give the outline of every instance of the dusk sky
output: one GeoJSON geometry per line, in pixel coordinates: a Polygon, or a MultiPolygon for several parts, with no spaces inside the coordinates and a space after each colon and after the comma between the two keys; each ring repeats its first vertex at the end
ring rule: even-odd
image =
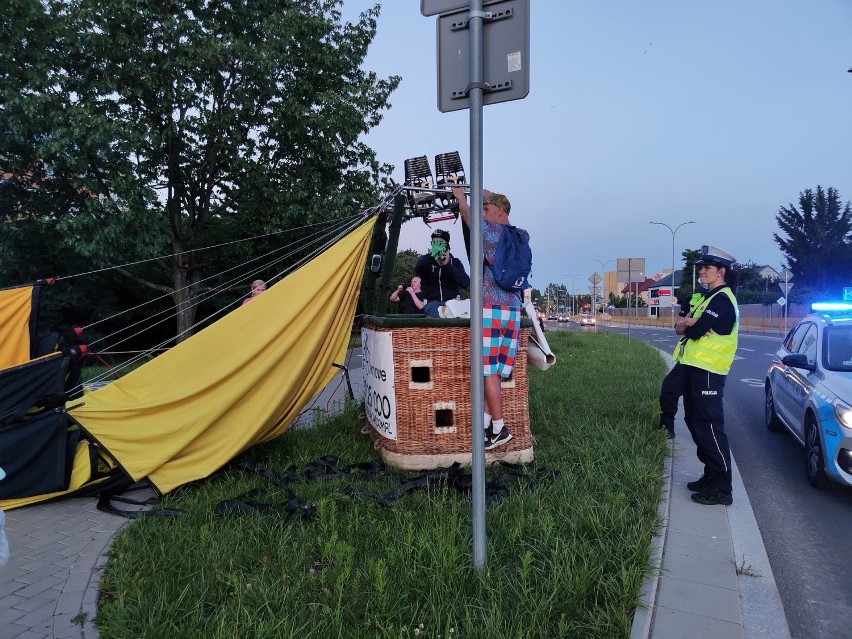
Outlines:
{"type": "MultiPolygon", "coordinates": [[[[676,260],[684,249],[710,244],[724,248],[740,261],[781,268],[783,257],[772,237],[779,206],[797,202],[800,191],[820,185],[837,188],[844,202],[852,199],[852,66],[852,1],[842,0],[530,0],[530,94],[524,99],[484,107],[484,186],[507,195],[512,204],[511,223],[529,230],[534,253],[533,286],[542,289],[550,282],[586,284],[576,273],[602,272],[599,260],[614,271],[616,258],[645,257],[648,276],[671,267],[672,233],[650,221],[664,222],[673,228],[692,219],[676,233],[676,260]]],[[[365,65],[383,76],[399,74],[403,79],[381,124],[365,138],[383,161],[395,164],[394,179],[402,183],[405,158],[458,150],[466,168],[470,168],[469,110],[444,113],[437,111],[436,17],[422,17],[419,0],[384,0],[378,33],[365,65]]],[[[417,219],[403,226],[400,247],[426,251],[430,230],[417,219]]],[[[344,17],[350,19],[372,3],[366,0],[344,0],[344,17]]],[[[459,242],[452,245],[464,260],[460,224],[441,223],[459,242]]]]}

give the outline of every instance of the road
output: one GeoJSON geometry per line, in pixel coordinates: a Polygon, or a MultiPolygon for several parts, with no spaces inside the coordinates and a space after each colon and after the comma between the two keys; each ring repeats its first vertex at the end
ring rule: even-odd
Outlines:
{"type": "MultiPolygon", "coordinates": [[[[812,488],[806,479],[803,450],[789,433],[770,433],[764,425],[764,381],[766,370],[782,339],[741,335],[736,359],[728,376],[725,391],[726,432],[758,523],[781,597],[793,639],[852,639],[852,488],[834,485],[822,491],[812,488]]],[[[676,340],[672,329],[630,327],[630,339],[639,339],[669,353],[673,351],[676,340]]],[[[560,324],[548,321],[548,330],[594,330],[580,327],[575,323],[560,324]]],[[[598,330],[627,334],[627,327],[598,325],[598,330]]]]}

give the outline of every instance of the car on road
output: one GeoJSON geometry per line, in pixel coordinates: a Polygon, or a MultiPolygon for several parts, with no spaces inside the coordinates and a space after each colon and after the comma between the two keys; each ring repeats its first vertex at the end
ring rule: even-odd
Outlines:
{"type": "Polygon", "coordinates": [[[568,322],[570,321],[570,317],[567,313],[563,313],[558,316],[558,322],[568,322]]]}
{"type": "Polygon", "coordinates": [[[596,320],[594,316],[589,314],[582,314],[580,320],[580,326],[595,326],[596,320]]]}
{"type": "Polygon", "coordinates": [[[793,327],[776,353],[768,369],[765,381],[765,425],[771,432],[788,430],[804,448],[804,465],[808,481],[815,487],[823,488],[831,481],[852,486],[852,303],[812,304],[812,312],[793,327]]]}
{"type": "Polygon", "coordinates": [[[550,313],[548,317],[548,320],[557,320],[558,318],[557,314],[555,313],[550,313]]]}

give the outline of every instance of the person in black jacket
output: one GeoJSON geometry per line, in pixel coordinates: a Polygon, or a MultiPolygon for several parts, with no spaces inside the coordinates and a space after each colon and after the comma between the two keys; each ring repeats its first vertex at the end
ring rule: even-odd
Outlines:
{"type": "MultiPolygon", "coordinates": [[[[674,362],[673,366],[663,381],[659,394],[660,416],[659,426],[667,431],[667,436],[670,440],[675,437],[674,424],[680,398],[683,394],[685,383],[683,366],[678,362],[674,362]]],[[[702,284],[692,296],[687,307],[683,307],[678,316],[682,318],[691,316],[698,304],[704,299],[707,290],[702,284]]]]}
{"type": "Polygon", "coordinates": [[[431,236],[432,241],[429,253],[421,256],[415,266],[415,274],[421,278],[421,287],[424,297],[430,302],[443,302],[455,298],[459,295],[462,288],[470,288],[470,279],[461,261],[450,253],[450,235],[446,230],[436,229],[431,236]]]}
{"type": "Polygon", "coordinates": [[[411,281],[410,286],[406,288],[401,284],[390,294],[390,300],[394,302],[402,302],[402,314],[422,314],[427,301],[421,290],[421,282],[420,278],[415,276],[411,281]]]}

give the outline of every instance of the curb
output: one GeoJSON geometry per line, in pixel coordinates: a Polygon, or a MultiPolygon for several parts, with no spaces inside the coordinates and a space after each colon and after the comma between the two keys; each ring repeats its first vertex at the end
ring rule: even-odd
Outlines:
{"type": "Polygon", "coordinates": [[[649,561],[650,571],[650,578],[643,583],[635,611],[629,639],[646,639],[651,636],[651,631],[653,627],[654,611],[662,567],[662,561],[668,527],[674,455],[673,442],[669,441],[669,454],[666,459],[664,479],[662,489],[662,498],[658,508],[659,527],[652,539],[652,547],[649,561]]]}

